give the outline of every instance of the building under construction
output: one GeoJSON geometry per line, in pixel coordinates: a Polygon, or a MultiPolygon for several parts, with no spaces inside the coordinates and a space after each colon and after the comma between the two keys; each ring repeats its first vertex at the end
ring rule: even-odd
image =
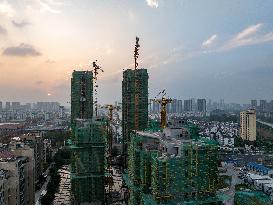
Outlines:
{"type": "Polygon", "coordinates": [[[128,144],[130,140],[130,132],[133,130],[143,130],[147,128],[148,124],[148,74],[147,69],[136,69],[134,70],[128,69],[123,72],[122,91],[122,125],[123,145],[124,167],[125,169],[127,166],[128,148],[128,144]]]}
{"type": "Polygon", "coordinates": [[[75,120],[78,119],[92,119],[93,115],[93,76],[92,71],[74,71],[72,75],[71,82],[71,121],[72,129],[74,125],[75,127],[75,120]]]}
{"type": "Polygon", "coordinates": [[[106,120],[97,117],[92,120],[93,114],[93,76],[91,71],[74,71],[71,82],[71,114],[72,138],[70,141],[70,146],[72,151],[71,170],[72,200],[72,204],[92,204],[97,205],[104,204],[104,181],[105,161],[106,127],[106,120]]]}
{"type": "Polygon", "coordinates": [[[183,120],[173,120],[167,127],[160,131],[135,131],[131,133],[131,139],[129,149],[128,175],[124,174],[124,179],[130,190],[130,197],[127,204],[134,205],[151,205],[162,204],[166,205],[179,204],[220,204],[220,200],[216,195],[218,180],[218,172],[217,168],[218,150],[216,142],[201,138],[198,135],[195,126],[188,124],[183,120]]]}
{"type": "Polygon", "coordinates": [[[72,141],[71,147],[72,151],[71,170],[71,177],[72,191],[73,201],[79,204],[104,204],[104,183],[105,163],[105,159],[106,125],[106,121],[101,119],[76,119],[76,127],[72,141]]]}

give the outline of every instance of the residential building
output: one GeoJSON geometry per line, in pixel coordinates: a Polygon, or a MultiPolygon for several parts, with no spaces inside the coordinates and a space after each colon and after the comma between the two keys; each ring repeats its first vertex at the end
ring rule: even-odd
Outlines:
{"type": "Polygon", "coordinates": [[[173,99],[171,103],[172,104],[168,104],[171,106],[171,113],[175,114],[178,113],[178,103],[177,99],[173,99]]]}
{"type": "MultiPolygon", "coordinates": [[[[85,204],[100,205],[105,204],[104,196],[105,196],[104,178],[106,163],[105,158],[106,144],[105,146],[106,138],[106,120],[98,117],[93,118],[93,75],[91,71],[74,71],[71,80],[71,115],[72,137],[70,142],[70,146],[72,154],[71,164],[71,180],[72,202],[74,204],[85,204]]],[[[148,99],[147,101],[147,110],[148,108],[148,99]]]]}
{"type": "Polygon", "coordinates": [[[43,157],[44,151],[44,146],[43,137],[39,135],[36,133],[27,133],[29,134],[24,134],[20,136],[20,139],[24,144],[29,146],[29,147],[34,149],[34,162],[35,172],[34,174],[35,184],[37,184],[39,180],[39,177],[42,176],[44,167],[44,155],[43,157]]]}
{"type": "Polygon", "coordinates": [[[71,117],[72,129],[75,124],[75,120],[78,119],[92,119],[93,115],[93,73],[90,71],[73,71],[71,82],[71,117]]]}
{"type": "Polygon", "coordinates": [[[257,109],[257,100],[251,100],[251,108],[253,108],[257,109]]]}
{"type": "Polygon", "coordinates": [[[10,102],[6,102],[5,107],[5,108],[7,111],[11,109],[11,105],[10,102]]]}
{"type": "Polygon", "coordinates": [[[132,133],[129,151],[129,158],[128,175],[125,174],[125,182],[130,190],[130,197],[128,201],[129,205],[169,204],[201,204],[216,203],[222,201],[216,195],[218,188],[218,170],[217,166],[218,152],[217,142],[198,137],[196,129],[192,125],[188,124],[183,120],[178,120],[168,123],[168,127],[161,132],[145,131],[137,131],[132,133]]]}
{"type": "Polygon", "coordinates": [[[198,112],[202,112],[205,113],[206,111],[206,99],[197,99],[197,110],[198,112]]]}
{"type": "Polygon", "coordinates": [[[14,140],[12,140],[10,144],[10,153],[17,157],[26,157],[27,159],[27,163],[25,163],[25,170],[27,175],[26,191],[27,189],[26,198],[27,204],[35,204],[35,169],[36,171],[35,162],[37,165],[37,162],[35,160],[35,155],[34,151],[35,149],[30,147],[24,143],[20,141],[14,140]]]}
{"type": "Polygon", "coordinates": [[[10,175],[9,171],[2,169],[0,169],[0,204],[3,205],[7,204],[9,195],[10,194],[9,191],[8,186],[9,188],[9,179],[10,175]]]}
{"type": "Polygon", "coordinates": [[[240,113],[240,137],[244,140],[251,141],[255,141],[256,139],[256,110],[254,109],[249,109],[249,110],[241,112],[240,113]]]}
{"type": "Polygon", "coordinates": [[[123,147],[123,159],[124,167],[127,167],[128,145],[130,138],[130,132],[133,130],[143,130],[147,128],[148,124],[148,74],[147,69],[140,69],[134,70],[128,69],[123,72],[122,91],[122,125],[123,147]]]}
{"type": "Polygon", "coordinates": [[[193,110],[193,103],[191,99],[189,100],[184,100],[184,111],[187,112],[192,112],[193,110]]]}
{"type": "Polygon", "coordinates": [[[34,197],[34,195],[30,197],[30,190],[29,181],[32,176],[29,175],[29,162],[27,157],[17,156],[13,155],[12,153],[7,151],[2,151],[4,152],[0,152],[0,159],[1,157],[0,165],[0,169],[3,169],[10,172],[10,175],[9,180],[7,184],[8,185],[7,192],[4,197],[5,203],[3,204],[12,205],[33,205],[33,201],[30,199],[34,197]]]}
{"type": "Polygon", "coordinates": [[[12,110],[19,110],[21,105],[21,103],[19,102],[12,102],[11,105],[12,110]]]}
{"type": "Polygon", "coordinates": [[[260,108],[259,106],[260,110],[261,111],[265,111],[266,109],[266,104],[267,104],[266,100],[260,100],[260,108]]]}
{"type": "Polygon", "coordinates": [[[36,109],[40,111],[47,112],[57,112],[59,111],[60,103],[56,102],[37,102],[36,105],[36,109]]]}
{"type": "Polygon", "coordinates": [[[103,119],[96,118],[98,119],[77,119],[76,122],[74,136],[73,136],[71,148],[73,153],[71,163],[71,183],[72,187],[73,203],[78,204],[89,204],[104,205],[104,178],[106,162],[105,159],[105,144],[107,136],[106,135],[106,121],[103,119]]]}
{"type": "Polygon", "coordinates": [[[183,104],[182,100],[178,100],[178,112],[180,115],[183,111],[183,104]]]}

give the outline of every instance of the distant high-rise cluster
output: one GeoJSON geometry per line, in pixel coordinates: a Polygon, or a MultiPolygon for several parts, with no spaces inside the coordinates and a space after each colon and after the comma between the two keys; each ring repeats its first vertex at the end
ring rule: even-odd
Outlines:
{"type": "MultiPolygon", "coordinates": [[[[206,113],[207,109],[206,99],[197,99],[197,102],[193,99],[184,100],[184,105],[182,100],[174,99],[172,99],[172,102],[168,104],[167,109],[167,113],[170,114],[180,114],[188,112],[193,112],[206,113]]],[[[153,114],[156,114],[160,112],[160,104],[156,102],[155,102],[151,99],[150,98],[150,103],[149,112],[153,114]]]]}
{"type": "Polygon", "coordinates": [[[45,102],[29,103],[13,102],[9,102],[9,101],[4,103],[0,100],[0,122],[4,122],[3,123],[11,121],[24,121],[28,119],[32,119],[37,118],[41,119],[48,120],[55,118],[65,118],[66,116],[66,110],[64,106],[63,106],[58,102],[45,102]]]}

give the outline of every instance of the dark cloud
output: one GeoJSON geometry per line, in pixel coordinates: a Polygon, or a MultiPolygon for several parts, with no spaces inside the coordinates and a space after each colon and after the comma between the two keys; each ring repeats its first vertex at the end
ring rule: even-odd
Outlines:
{"type": "Polygon", "coordinates": [[[3,55],[10,56],[17,56],[21,57],[34,56],[38,56],[43,55],[38,51],[31,45],[22,43],[18,46],[5,48],[3,52],[3,55]]]}
{"type": "Polygon", "coordinates": [[[7,34],[7,30],[3,27],[0,25],[0,35],[6,35],[7,34]]]}
{"type": "Polygon", "coordinates": [[[12,23],[15,27],[19,28],[23,28],[31,24],[31,23],[25,21],[17,22],[13,20],[12,23]]]}
{"type": "Polygon", "coordinates": [[[39,85],[44,84],[44,81],[38,80],[40,81],[36,81],[35,84],[39,85]]]}
{"type": "Polygon", "coordinates": [[[51,64],[56,63],[56,61],[49,59],[45,61],[46,63],[51,64]]]}

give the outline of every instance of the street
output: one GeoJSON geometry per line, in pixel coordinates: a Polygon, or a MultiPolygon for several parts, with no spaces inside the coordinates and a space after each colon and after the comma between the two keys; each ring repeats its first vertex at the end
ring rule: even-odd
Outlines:
{"type": "Polygon", "coordinates": [[[234,205],[235,188],[235,185],[238,184],[242,183],[242,180],[238,178],[239,171],[237,170],[235,170],[235,168],[233,164],[228,164],[227,167],[227,172],[224,174],[232,177],[231,183],[229,188],[230,189],[226,191],[225,194],[227,194],[230,198],[229,200],[225,201],[224,202],[225,205],[234,205]]]}
{"type": "Polygon", "coordinates": [[[50,177],[49,173],[49,169],[50,169],[52,165],[50,165],[47,169],[45,173],[47,176],[45,183],[43,185],[40,190],[35,193],[35,205],[39,205],[41,204],[40,202],[40,198],[42,191],[46,190],[44,191],[46,191],[47,185],[49,182],[51,177],[50,177]]]}

